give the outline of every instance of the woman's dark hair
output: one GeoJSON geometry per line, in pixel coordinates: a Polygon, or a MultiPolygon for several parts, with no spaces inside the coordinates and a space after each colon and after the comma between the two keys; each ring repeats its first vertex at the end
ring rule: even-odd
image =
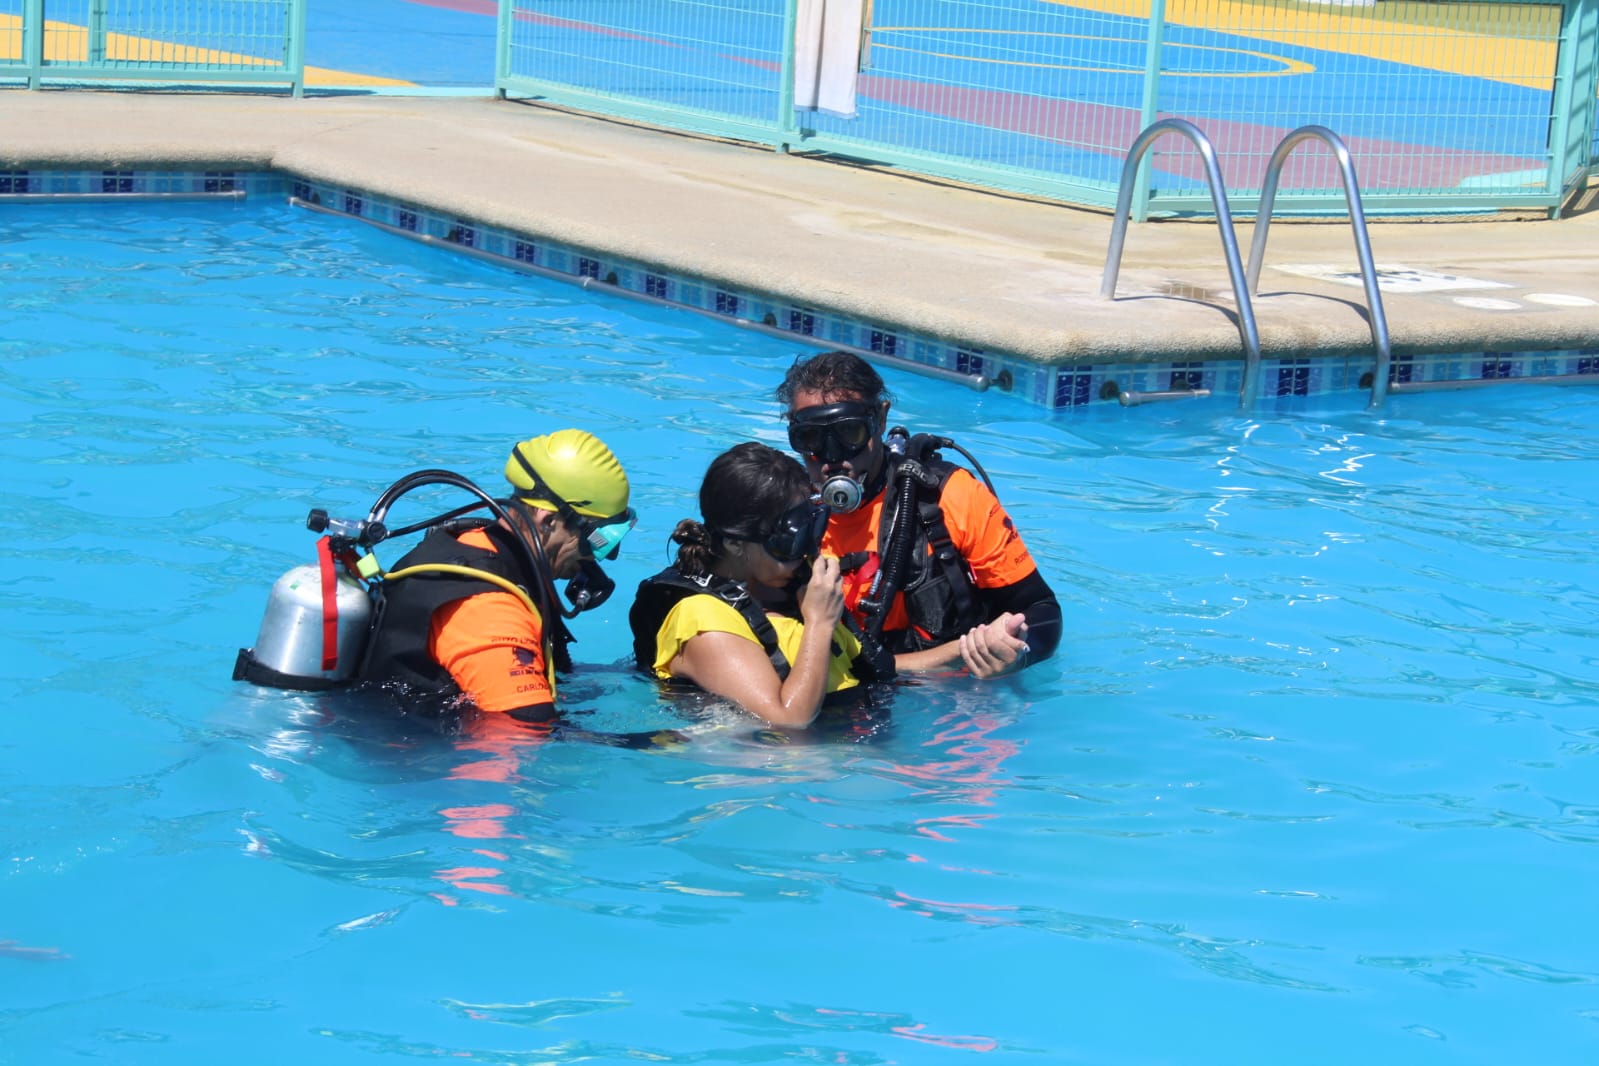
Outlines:
{"type": "Polygon", "coordinates": [[[813,488],[803,466],[791,456],[758,442],[745,442],[725,451],[710,464],[700,488],[700,508],[703,521],[683,519],[673,531],[672,540],[679,545],[675,566],[683,574],[696,576],[706,574],[725,551],[725,534],[753,538],[763,537],[797,497],[809,497],[813,488]]]}
{"type": "Polygon", "coordinates": [[[849,352],[837,350],[819,353],[807,359],[796,359],[775,391],[775,399],[786,408],[791,407],[795,394],[800,391],[815,391],[827,396],[839,394],[853,394],[870,406],[879,406],[885,399],[892,400],[883,380],[870,363],[849,352]]]}

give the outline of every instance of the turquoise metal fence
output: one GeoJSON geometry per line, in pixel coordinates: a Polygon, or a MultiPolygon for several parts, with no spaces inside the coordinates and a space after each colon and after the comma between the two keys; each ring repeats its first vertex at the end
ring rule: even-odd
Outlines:
{"type": "MultiPolygon", "coordinates": [[[[1419,213],[1512,208],[1557,210],[1599,160],[1594,108],[1599,49],[1595,47],[1595,0],[1320,4],[1280,0],[826,0],[830,14],[861,2],[852,103],[833,112],[795,108],[796,29],[822,0],[667,0],[635,5],[607,0],[500,0],[499,92],[802,151],[834,153],[970,182],[1107,208],[1115,202],[1122,156],[1141,130],[1164,116],[1189,119],[1213,140],[1236,210],[1253,209],[1272,148],[1292,129],[1312,123],[1332,128],[1349,145],[1370,213],[1419,213]]],[[[1199,160],[1175,144],[1154,153],[1137,212],[1210,212],[1199,160]]],[[[1344,201],[1332,159],[1304,152],[1281,175],[1279,211],[1341,211],[1344,201]]]]}
{"type": "Polygon", "coordinates": [[[296,97],[303,93],[306,0],[0,0],[0,82],[21,81],[32,89],[51,82],[135,82],[263,84],[286,85],[296,97]]]}

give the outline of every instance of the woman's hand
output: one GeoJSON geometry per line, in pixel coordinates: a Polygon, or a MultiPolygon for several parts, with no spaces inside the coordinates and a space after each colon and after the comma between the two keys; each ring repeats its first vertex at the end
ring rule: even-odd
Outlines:
{"type": "Polygon", "coordinates": [[[842,574],[838,558],[822,554],[814,561],[809,582],[800,590],[800,608],[802,618],[808,630],[812,625],[817,626],[830,635],[843,613],[845,604],[842,586],[842,574]]]}
{"type": "Polygon", "coordinates": [[[1026,641],[1027,626],[1024,615],[1006,612],[990,622],[973,629],[959,638],[960,653],[972,676],[981,679],[996,677],[1025,667],[1028,648],[1026,641]]]}

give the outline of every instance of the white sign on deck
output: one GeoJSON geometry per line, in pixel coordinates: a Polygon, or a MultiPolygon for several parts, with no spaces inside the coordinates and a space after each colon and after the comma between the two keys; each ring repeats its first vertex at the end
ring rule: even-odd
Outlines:
{"type": "MultiPolygon", "coordinates": [[[[1403,293],[1410,294],[1459,290],[1492,289],[1512,287],[1505,283],[1487,281],[1445,273],[1396,265],[1376,267],[1379,290],[1385,293],[1403,293]]],[[[1356,287],[1364,287],[1360,270],[1350,270],[1327,264],[1273,265],[1272,268],[1283,272],[1356,287]]]]}

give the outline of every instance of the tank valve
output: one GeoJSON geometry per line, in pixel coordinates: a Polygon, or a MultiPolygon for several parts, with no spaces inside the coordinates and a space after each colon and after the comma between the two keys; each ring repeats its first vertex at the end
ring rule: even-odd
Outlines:
{"type": "Polygon", "coordinates": [[[342,539],[365,546],[376,544],[386,537],[386,528],[381,522],[360,520],[349,520],[330,517],[326,510],[318,508],[310,511],[305,526],[314,533],[325,533],[336,539],[342,539]]]}

